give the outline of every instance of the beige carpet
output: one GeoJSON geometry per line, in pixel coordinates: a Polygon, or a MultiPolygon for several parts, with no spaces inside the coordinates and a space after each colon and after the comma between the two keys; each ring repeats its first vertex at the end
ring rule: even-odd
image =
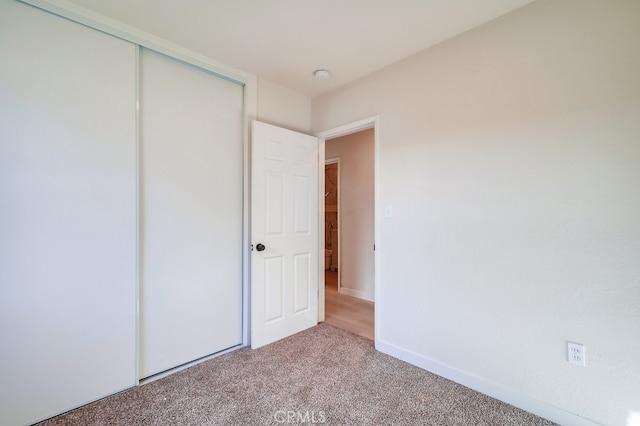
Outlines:
{"type": "Polygon", "coordinates": [[[276,425],[282,424],[380,425],[548,425],[552,423],[376,351],[372,341],[326,324],[321,325],[257,350],[244,348],[197,365],[161,379],[118,394],[40,423],[44,425],[276,425]]]}

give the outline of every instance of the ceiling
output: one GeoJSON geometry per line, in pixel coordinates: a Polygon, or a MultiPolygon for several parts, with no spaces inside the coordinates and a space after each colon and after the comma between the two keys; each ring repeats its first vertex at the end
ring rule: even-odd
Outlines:
{"type": "Polygon", "coordinates": [[[533,0],[173,0],[69,0],[74,3],[175,43],[237,69],[250,73],[310,97],[318,96],[373,72],[381,68],[527,4],[533,0]],[[314,78],[313,71],[320,68],[331,70],[331,78],[322,80],[314,78]]]}

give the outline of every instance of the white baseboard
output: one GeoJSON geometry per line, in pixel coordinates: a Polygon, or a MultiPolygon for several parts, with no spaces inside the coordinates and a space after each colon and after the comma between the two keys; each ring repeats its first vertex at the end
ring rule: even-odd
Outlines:
{"type": "Polygon", "coordinates": [[[351,289],[343,287],[339,288],[339,293],[365,300],[372,302],[374,302],[374,294],[351,289]]]}
{"type": "Polygon", "coordinates": [[[576,414],[571,413],[549,404],[530,397],[521,393],[467,372],[458,369],[452,366],[436,361],[386,342],[381,339],[376,339],[375,346],[377,350],[465,386],[474,390],[561,425],[590,426],[595,426],[600,424],[576,414]]]}

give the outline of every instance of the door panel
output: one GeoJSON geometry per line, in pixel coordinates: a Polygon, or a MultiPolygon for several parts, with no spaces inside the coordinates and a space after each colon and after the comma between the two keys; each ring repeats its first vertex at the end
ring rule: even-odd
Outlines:
{"type": "Polygon", "coordinates": [[[284,296],[285,292],[284,285],[284,260],[283,256],[278,256],[265,259],[265,282],[265,296],[264,307],[265,312],[264,323],[268,323],[284,319],[284,296]]]}
{"type": "Polygon", "coordinates": [[[141,194],[141,265],[142,271],[141,294],[141,377],[146,377],[239,344],[242,340],[242,276],[243,158],[242,123],[243,91],[241,86],[147,49],[142,49],[140,58],[142,187],[141,194]]]}
{"type": "Polygon", "coordinates": [[[309,182],[310,180],[308,176],[294,176],[294,191],[293,195],[294,207],[294,233],[300,235],[308,235],[311,228],[311,217],[309,209],[310,207],[310,196],[309,192],[311,188],[309,182]]]}
{"type": "Polygon", "coordinates": [[[265,173],[265,203],[266,225],[266,234],[270,236],[282,235],[284,231],[283,225],[284,223],[284,175],[280,173],[265,173]]]}
{"type": "Polygon", "coordinates": [[[294,266],[294,313],[298,314],[309,309],[310,305],[310,291],[311,285],[310,280],[310,271],[311,261],[309,253],[305,253],[301,254],[294,254],[293,260],[294,266]]]}
{"type": "Polygon", "coordinates": [[[0,224],[0,406],[0,425],[28,424],[136,385],[136,200],[135,45],[16,1],[0,1],[0,224]]]}
{"type": "Polygon", "coordinates": [[[282,338],[317,324],[318,270],[318,140],[314,137],[254,121],[252,140],[252,241],[254,248],[252,252],[251,305],[252,329],[251,346],[255,348],[282,338]],[[266,245],[264,251],[256,251],[258,242],[266,245]]]}

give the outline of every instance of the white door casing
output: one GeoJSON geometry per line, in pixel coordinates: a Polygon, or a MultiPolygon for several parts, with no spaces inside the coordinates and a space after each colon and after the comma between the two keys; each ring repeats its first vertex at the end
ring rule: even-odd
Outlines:
{"type": "Polygon", "coordinates": [[[318,318],[318,138],[263,123],[254,120],[252,124],[251,244],[253,248],[251,254],[251,347],[256,348],[316,325],[318,318]],[[264,245],[264,250],[258,251],[258,244],[264,245]]]}

